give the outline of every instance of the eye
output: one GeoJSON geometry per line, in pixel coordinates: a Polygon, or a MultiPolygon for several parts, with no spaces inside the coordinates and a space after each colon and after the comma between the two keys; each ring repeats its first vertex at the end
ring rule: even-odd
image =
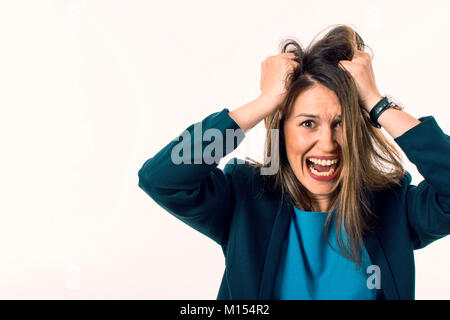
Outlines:
{"type": "Polygon", "coordinates": [[[342,127],[343,125],[342,120],[338,121],[336,123],[337,128],[338,127],[342,127]]]}
{"type": "Polygon", "coordinates": [[[311,120],[307,120],[303,122],[299,125],[301,126],[309,128],[312,128],[314,123],[315,122],[311,120]]]}

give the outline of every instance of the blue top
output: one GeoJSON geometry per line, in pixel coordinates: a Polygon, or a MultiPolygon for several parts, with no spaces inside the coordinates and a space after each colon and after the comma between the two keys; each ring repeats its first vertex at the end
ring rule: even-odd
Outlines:
{"type": "MultiPolygon", "coordinates": [[[[276,277],[274,289],[274,299],[317,300],[361,299],[368,300],[376,300],[376,289],[369,289],[369,286],[373,288],[371,279],[372,273],[366,273],[367,267],[372,264],[364,247],[363,254],[363,262],[360,269],[356,270],[356,264],[343,256],[338,247],[334,219],[329,228],[329,239],[333,248],[326,242],[324,227],[328,212],[308,212],[300,210],[294,206],[294,212],[291,220],[288,234],[284,241],[281,258],[276,277]]],[[[346,238],[346,233],[341,235],[346,238]]]]}

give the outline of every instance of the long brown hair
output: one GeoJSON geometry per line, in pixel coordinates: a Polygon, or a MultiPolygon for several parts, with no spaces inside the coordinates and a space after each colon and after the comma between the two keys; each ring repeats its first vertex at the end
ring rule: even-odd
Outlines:
{"type": "Polygon", "coordinates": [[[363,51],[366,46],[358,33],[346,25],[337,25],[318,41],[313,41],[305,51],[295,39],[284,39],[281,44],[281,53],[293,52],[300,66],[287,76],[290,80],[285,99],[276,111],[265,118],[266,136],[264,159],[272,159],[263,165],[247,157],[253,167],[269,167],[276,157],[280,167],[274,175],[261,175],[263,192],[289,194],[295,206],[302,210],[315,211],[312,195],[299,181],[293,171],[287,158],[282,122],[290,116],[296,98],[304,91],[317,84],[322,84],[335,93],[339,100],[342,110],[343,134],[343,144],[341,148],[341,171],[332,188],[330,207],[325,225],[326,241],[331,245],[328,236],[329,224],[332,218],[336,220],[336,234],[339,247],[344,256],[355,262],[358,268],[362,261],[362,241],[365,231],[375,226],[377,218],[369,206],[366,192],[391,188],[400,184],[400,179],[405,173],[398,150],[389,142],[380,129],[375,128],[368,122],[367,113],[362,107],[362,102],[352,77],[348,72],[338,67],[339,60],[352,60],[356,48],[363,51]],[[271,155],[271,129],[279,130],[278,154],[271,155]],[[343,226],[348,237],[348,243],[343,242],[341,230],[343,226]],[[293,50],[287,50],[289,46],[293,46],[293,50]]]}

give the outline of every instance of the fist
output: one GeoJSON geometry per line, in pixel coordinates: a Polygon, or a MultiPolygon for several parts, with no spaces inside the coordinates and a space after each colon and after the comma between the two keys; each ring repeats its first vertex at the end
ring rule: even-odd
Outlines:
{"type": "Polygon", "coordinates": [[[301,65],[297,61],[293,60],[296,56],[294,53],[282,53],[282,54],[271,56],[262,62],[261,67],[261,76],[260,83],[261,95],[267,96],[275,100],[276,103],[281,103],[285,97],[287,91],[286,89],[289,84],[288,76],[301,65]]]}
{"type": "Polygon", "coordinates": [[[351,61],[345,60],[341,60],[338,65],[342,69],[347,71],[352,76],[357,87],[358,92],[363,102],[364,107],[369,113],[371,109],[382,97],[377,88],[374,72],[372,66],[372,60],[371,56],[367,53],[356,49],[353,58],[351,61]]]}

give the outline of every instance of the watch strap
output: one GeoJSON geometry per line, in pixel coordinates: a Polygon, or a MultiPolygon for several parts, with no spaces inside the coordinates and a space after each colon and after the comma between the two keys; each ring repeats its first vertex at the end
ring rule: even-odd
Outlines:
{"type": "Polygon", "coordinates": [[[392,101],[391,103],[385,95],[371,110],[370,110],[368,119],[371,124],[377,128],[381,128],[381,126],[378,122],[378,119],[383,112],[392,106],[392,101]]]}

